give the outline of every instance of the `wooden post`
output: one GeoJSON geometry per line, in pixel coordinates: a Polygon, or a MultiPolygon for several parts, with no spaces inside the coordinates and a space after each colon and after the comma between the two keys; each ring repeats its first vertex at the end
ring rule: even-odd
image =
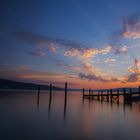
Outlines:
{"type": "Polygon", "coordinates": [[[91,89],[89,89],[89,100],[91,96],[91,89]]]}
{"type": "Polygon", "coordinates": [[[132,89],[130,87],[130,94],[132,94],[132,89]]]}
{"type": "Polygon", "coordinates": [[[117,103],[119,103],[119,89],[117,89],[117,99],[118,97],[117,103]]]}
{"type": "Polygon", "coordinates": [[[50,84],[50,100],[51,102],[52,94],[52,84],[50,84]]]}
{"type": "Polygon", "coordinates": [[[101,101],[103,101],[103,90],[101,90],[101,101]]]}
{"type": "Polygon", "coordinates": [[[132,89],[130,87],[130,91],[129,102],[130,104],[132,101],[132,89]]]}
{"type": "Polygon", "coordinates": [[[124,87],[123,89],[123,93],[124,101],[124,105],[126,102],[126,92],[124,87]]]}
{"type": "Polygon", "coordinates": [[[66,115],[66,111],[67,101],[67,81],[65,84],[65,94],[64,107],[64,119],[66,115]]]}
{"type": "Polygon", "coordinates": [[[98,89],[98,98],[96,99],[100,100],[100,91],[98,89]]]}
{"type": "Polygon", "coordinates": [[[67,81],[65,84],[65,102],[67,98],[67,81]]]}
{"type": "Polygon", "coordinates": [[[94,99],[93,93],[95,92],[92,90],[92,99],[94,99]]]}
{"type": "Polygon", "coordinates": [[[112,93],[112,89],[110,89],[110,100],[112,104],[113,98],[112,93]]]}
{"type": "Polygon", "coordinates": [[[83,98],[84,100],[85,91],[84,87],[83,90],[83,98]]]}
{"type": "Polygon", "coordinates": [[[107,90],[107,102],[109,102],[109,90],[107,90]]]}

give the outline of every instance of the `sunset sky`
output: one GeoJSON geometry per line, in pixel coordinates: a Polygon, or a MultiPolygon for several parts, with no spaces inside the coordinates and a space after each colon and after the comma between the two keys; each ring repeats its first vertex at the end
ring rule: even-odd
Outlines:
{"type": "Polygon", "coordinates": [[[140,85],[140,8],[140,0],[1,0],[0,5],[0,78],[29,82],[45,84],[51,83],[57,86],[62,87],[67,80],[70,88],[93,88],[95,89],[102,88],[126,87],[130,86],[134,87],[140,85]]]}

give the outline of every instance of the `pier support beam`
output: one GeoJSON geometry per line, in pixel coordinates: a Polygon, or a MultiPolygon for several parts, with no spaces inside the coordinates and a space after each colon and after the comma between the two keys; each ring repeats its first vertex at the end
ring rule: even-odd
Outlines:
{"type": "Polygon", "coordinates": [[[117,89],[117,103],[119,103],[119,89],[117,89]]]}
{"type": "Polygon", "coordinates": [[[67,100],[67,81],[65,84],[65,93],[64,106],[64,120],[66,116],[66,112],[67,100]]]}
{"type": "Polygon", "coordinates": [[[84,100],[85,91],[84,87],[83,90],[83,98],[84,100]]]}
{"type": "Polygon", "coordinates": [[[112,93],[112,89],[110,89],[110,100],[112,104],[113,98],[112,93]]]}
{"type": "Polygon", "coordinates": [[[89,101],[91,98],[91,89],[89,89],[89,101]]]}
{"type": "Polygon", "coordinates": [[[107,90],[107,102],[109,102],[109,90],[107,90]]]}
{"type": "Polygon", "coordinates": [[[67,96],[67,81],[65,84],[65,102],[66,104],[67,96]]]}
{"type": "Polygon", "coordinates": [[[98,89],[98,93],[97,100],[100,100],[100,91],[98,89]]]}
{"type": "Polygon", "coordinates": [[[50,101],[52,97],[52,84],[50,84],[50,101]]]}
{"type": "Polygon", "coordinates": [[[101,100],[102,102],[104,98],[103,95],[103,91],[101,89],[101,100]]]}
{"type": "Polygon", "coordinates": [[[123,89],[123,93],[124,101],[124,105],[126,102],[126,92],[124,87],[123,89]]]}

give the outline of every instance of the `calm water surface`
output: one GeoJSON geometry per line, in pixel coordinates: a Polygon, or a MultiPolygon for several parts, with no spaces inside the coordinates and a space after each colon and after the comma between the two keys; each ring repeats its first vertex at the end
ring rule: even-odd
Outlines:
{"type": "Polygon", "coordinates": [[[64,92],[53,92],[52,101],[49,100],[49,95],[47,91],[43,91],[40,95],[39,105],[37,105],[37,92],[33,91],[13,91],[5,92],[0,91],[1,92],[0,97],[0,140],[140,140],[140,103],[135,103],[131,106],[125,106],[121,102],[118,106],[116,102],[112,104],[106,102],[94,101],[85,100],[83,101],[81,92],[68,92],[67,103],[64,107],[64,92]]]}

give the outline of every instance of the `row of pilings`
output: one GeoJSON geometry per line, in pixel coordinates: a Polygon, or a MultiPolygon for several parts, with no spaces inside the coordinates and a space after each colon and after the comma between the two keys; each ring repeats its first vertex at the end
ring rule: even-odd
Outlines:
{"type": "MultiPolygon", "coordinates": [[[[67,98],[68,88],[67,83],[66,81],[64,87],[65,85],[65,87],[63,91],[64,91],[64,119],[66,115],[67,98]]],[[[53,88],[54,88],[52,84],[50,84],[49,87],[49,103],[48,112],[50,112],[52,99],[52,94],[53,88]]],[[[39,110],[40,93],[41,93],[41,85],[38,85],[38,89],[37,100],[37,107],[39,110]]]]}
{"type": "MultiPolygon", "coordinates": [[[[125,103],[131,103],[133,98],[132,99],[133,95],[135,95],[139,96],[140,99],[140,85],[138,88],[138,92],[133,92],[131,87],[129,91],[130,92],[126,91],[126,88],[119,89],[115,89],[101,90],[96,90],[96,91],[91,89],[91,87],[88,91],[88,94],[86,93],[87,91],[83,88],[82,92],[83,94],[83,99],[96,100],[111,102],[115,102],[119,103],[120,97],[121,96],[123,96],[124,102],[125,103]]],[[[65,86],[63,90],[64,92],[64,109],[65,111],[66,109],[67,101],[68,85],[66,81],[64,85],[65,86]]],[[[52,97],[52,93],[53,87],[51,83],[49,86],[49,104],[51,104],[52,97]]],[[[39,101],[40,95],[41,85],[39,85],[38,88],[37,105],[38,107],[39,105],[39,101]]],[[[65,112],[64,110],[64,115],[65,113],[65,112]]]]}
{"type": "Polygon", "coordinates": [[[140,100],[140,85],[138,88],[138,92],[136,92],[132,91],[132,89],[131,87],[128,93],[128,87],[126,91],[126,88],[119,89],[115,89],[101,90],[96,90],[96,91],[91,89],[91,88],[88,90],[88,94],[86,94],[87,89],[86,91],[83,87],[83,99],[96,100],[111,102],[111,103],[113,102],[117,102],[118,104],[120,100],[120,96],[123,96],[124,103],[132,103],[133,99],[134,101],[133,95],[135,95],[135,100],[140,100]]]}

